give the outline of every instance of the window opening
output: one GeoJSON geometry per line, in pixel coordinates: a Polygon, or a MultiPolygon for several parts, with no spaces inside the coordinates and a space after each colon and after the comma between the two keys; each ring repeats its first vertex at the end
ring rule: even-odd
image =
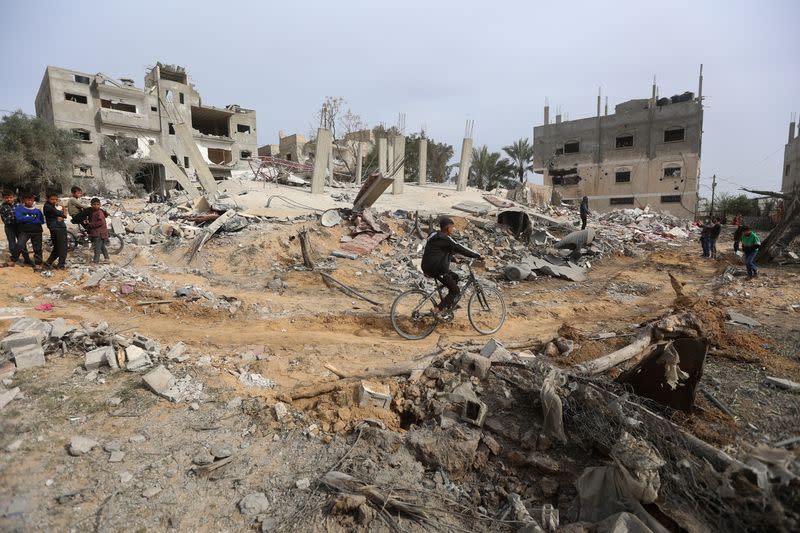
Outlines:
{"type": "Polygon", "coordinates": [[[86,96],[77,94],[69,93],[64,93],[65,100],[81,104],[87,104],[88,100],[86,96]]]}
{"type": "Polygon", "coordinates": [[[674,128],[668,129],[664,131],[664,142],[670,142],[683,141],[685,132],[684,128],[674,128]]]}
{"type": "Polygon", "coordinates": [[[620,135],[616,137],[615,145],[617,149],[625,148],[629,148],[633,147],[633,143],[634,139],[632,134],[623,134],[625,135],[620,135]]]}

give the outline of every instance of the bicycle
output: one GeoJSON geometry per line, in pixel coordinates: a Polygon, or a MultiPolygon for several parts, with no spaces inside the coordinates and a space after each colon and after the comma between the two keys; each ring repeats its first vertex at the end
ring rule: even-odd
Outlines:
{"type": "MultiPolygon", "coordinates": [[[[74,252],[78,246],[91,246],[91,240],[86,229],[82,226],[78,225],[76,230],[72,229],[68,229],[67,234],[67,251],[74,252]]],[[[107,244],[107,250],[110,255],[116,255],[120,253],[124,246],[124,242],[121,236],[114,233],[109,228],[109,241],[107,244]]],[[[52,248],[52,239],[49,246],[52,248]]]]}
{"type": "Polygon", "coordinates": [[[451,309],[440,315],[435,312],[443,297],[444,286],[437,278],[435,287],[431,290],[425,290],[418,288],[406,291],[397,296],[392,305],[390,314],[393,327],[400,336],[409,340],[417,340],[425,338],[435,330],[440,321],[448,322],[453,320],[456,307],[469,289],[473,289],[467,307],[467,315],[472,326],[477,332],[483,335],[493,334],[500,330],[506,318],[507,311],[505,302],[499,290],[481,284],[477,279],[472,269],[472,261],[467,261],[469,275],[451,309]]]}

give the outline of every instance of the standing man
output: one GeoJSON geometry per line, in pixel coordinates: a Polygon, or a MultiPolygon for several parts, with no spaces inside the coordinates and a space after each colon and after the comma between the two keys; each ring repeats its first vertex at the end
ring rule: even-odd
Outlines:
{"type": "Polygon", "coordinates": [[[581,226],[581,230],[586,229],[588,216],[590,215],[589,207],[587,202],[589,201],[588,196],[583,196],[580,206],[580,216],[582,224],[581,226]]]}
{"type": "MultiPolygon", "coordinates": [[[[10,191],[6,191],[3,195],[3,202],[0,206],[0,217],[4,224],[5,235],[7,239],[9,256],[14,258],[14,251],[18,248],[19,232],[19,225],[16,219],[14,212],[16,205],[16,195],[10,191]]],[[[26,264],[32,264],[26,247],[22,252],[24,260],[26,264]]],[[[9,264],[5,266],[14,266],[14,264],[9,264]]]]}
{"type": "Polygon", "coordinates": [[[28,192],[22,196],[23,203],[15,207],[14,214],[19,226],[19,232],[16,250],[12,254],[12,263],[16,263],[21,253],[26,250],[29,239],[32,245],[34,256],[34,270],[42,270],[42,226],[45,222],[43,212],[34,206],[34,194],[28,192]]]}
{"type": "Polygon", "coordinates": [[[719,237],[721,233],[721,226],[720,219],[716,217],[712,219],[713,223],[709,231],[709,250],[711,258],[716,259],[717,257],[717,251],[716,244],[719,237]]]}
{"type": "Polygon", "coordinates": [[[67,227],[65,222],[66,216],[64,207],[60,205],[59,197],[54,193],[51,192],[47,198],[47,202],[44,206],[44,217],[51,236],[53,250],[44,265],[48,268],[56,268],[61,269],[65,268],[67,253],[67,227]],[[53,262],[58,258],[58,265],[53,265],[53,262]]]}
{"type": "Polygon", "coordinates": [[[758,269],[754,262],[761,244],[759,236],[748,227],[744,226],[742,229],[742,235],[741,240],[742,246],[742,250],[744,254],[744,261],[747,271],[747,279],[758,277],[758,269]]]}

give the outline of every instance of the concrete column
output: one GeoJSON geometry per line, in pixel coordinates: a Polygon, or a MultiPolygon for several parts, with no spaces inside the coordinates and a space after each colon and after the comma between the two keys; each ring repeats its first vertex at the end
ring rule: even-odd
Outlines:
{"type": "Polygon", "coordinates": [[[427,139],[423,138],[419,139],[419,144],[418,181],[419,185],[423,185],[426,183],[427,171],[427,139]]]}
{"type": "Polygon", "coordinates": [[[393,172],[395,163],[394,156],[394,140],[392,135],[387,140],[387,173],[390,174],[393,172]]]}
{"type": "Polygon", "coordinates": [[[549,105],[545,105],[544,108],[544,125],[549,125],[549,112],[550,110],[549,105]]]}
{"type": "Polygon", "coordinates": [[[360,185],[362,181],[362,171],[363,145],[364,143],[360,141],[357,141],[356,157],[355,178],[355,184],[360,185]]]}
{"type": "Polygon", "coordinates": [[[312,177],[312,183],[311,190],[312,194],[322,194],[324,191],[325,177],[332,151],[332,135],[330,130],[323,128],[319,128],[317,136],[314,165],[312,177]]]}
{"type": "Polygon", "coordinates": [[[403,194],[405,175],[403,158],[405,154],[405,136],[401,134],[394,136],[392,144],[393,146],[393,156],[394,158],[393,167],[397,169],[394,178],[392,193],[398,195],[403,194]]]}
{"type": "Polygon", "coordinates": [[[378,169],[380,173],[385,177],[387,173],[387,139],[383,137],[379,137],[377,142],[378,158],[378,169]]]}
{"type": "Polygon", "coordinates": [[[792,120],[789,125],[789,134],[788,141],[791,142],[795,137],[795,131],[796,123],[792,120]]]}
{"type": "Polygon", "coordinates": [[[471,138],[464,138],[462,145],[462,149],[460,161],[460,166],[457,181],[457,190],[462,191],[466,190],[470,167],[471,166],[472,150],[472,146],[473,142],[471,138]]]}

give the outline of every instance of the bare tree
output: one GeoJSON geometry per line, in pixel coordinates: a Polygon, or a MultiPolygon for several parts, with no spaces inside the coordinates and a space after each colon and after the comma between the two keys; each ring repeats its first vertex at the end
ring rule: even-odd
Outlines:
{"type": "Polygon", "coordinates": [[[767,263],[779,257],[800,234],[800,187],[796,187],[789,193],[780,193],[769,191],[753,190],[741,188],[745,191],[778,199],[783,200],[783,215],[778,223],[761,245],[757,260],[762,263],[767,263]]]}

